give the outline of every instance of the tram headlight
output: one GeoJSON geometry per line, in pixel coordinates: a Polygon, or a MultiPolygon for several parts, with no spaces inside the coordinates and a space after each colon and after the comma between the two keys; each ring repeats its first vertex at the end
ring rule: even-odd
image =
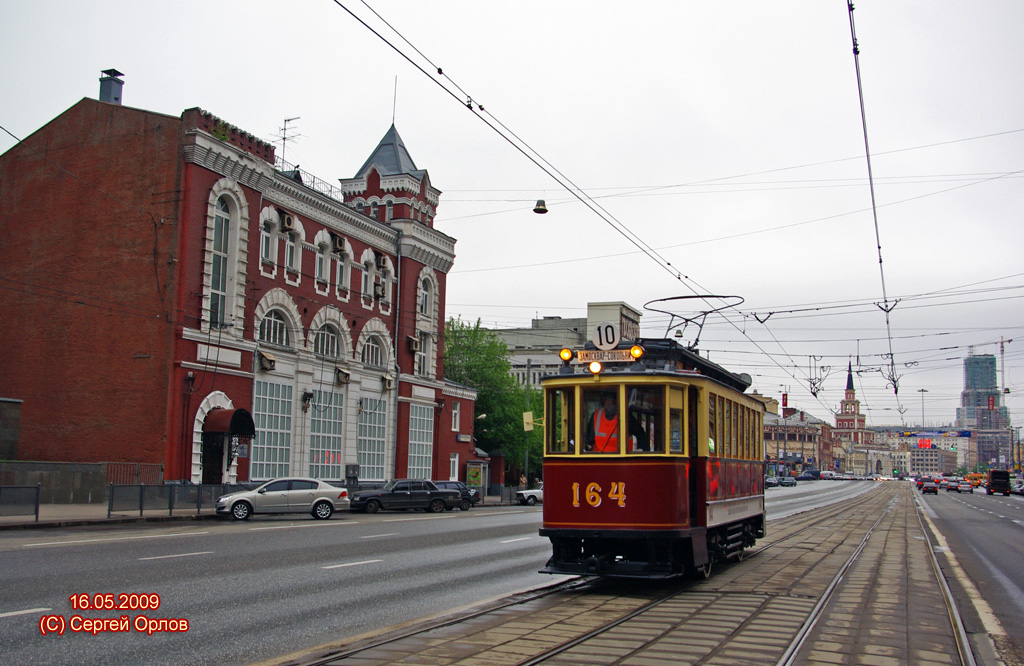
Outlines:
{"type": "Polygon", "coordinates": [[[599,361],[594,361],[589,364],[588,368],[591,373],[595,374],[599,374],[602,370],[602,365],[599,361]]]}

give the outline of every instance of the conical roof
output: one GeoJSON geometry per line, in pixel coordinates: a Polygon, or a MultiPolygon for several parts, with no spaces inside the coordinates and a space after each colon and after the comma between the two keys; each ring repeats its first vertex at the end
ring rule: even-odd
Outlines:
{"type": "Polygon", "coordinates": [[[405,146],[393,123],[390,128],[371,155],[356,174],[356,178],[363,177],[369,170],[372,165],[376,165],[382,175],[388,175],[411,174],[421,179],[425,172],[418,169],[405,146]]]}

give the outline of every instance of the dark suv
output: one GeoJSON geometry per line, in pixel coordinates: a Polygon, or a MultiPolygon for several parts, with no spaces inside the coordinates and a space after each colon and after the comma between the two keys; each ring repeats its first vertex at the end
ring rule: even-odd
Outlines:
{"type": "Polygon", "coordinates": [[[464,482],[458,481],[434,481],[438,488],[443,489],[458,490],[461,494],[461,500],[459,506],[461,510],[466,511],[477,504],[481,501],[481,496],[478,490],[468,487],[464,482]]]}

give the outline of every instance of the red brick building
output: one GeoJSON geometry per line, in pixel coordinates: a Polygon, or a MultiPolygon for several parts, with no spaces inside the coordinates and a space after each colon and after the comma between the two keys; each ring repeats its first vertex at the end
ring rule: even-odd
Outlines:
{"type": "Polygon", "coordinates": [[[417,168],[393,126],[355,177],[334,186],[276,160],[273,146],[195,107],[175,116],[121,106],[119,81],[114,75],[112,101],[81,100],[0,157],[0,310],[3,314],[0,397],[22,401],[17,459],[78,462],[119,461],[163,464],[165,480],[215,483],[296,475],[343,480],[348,465],[359,464],[361,481],[403,477],[463,478],[487,473],[472,444],[475,391],[443,381],[446,276],[453,263],[455,240],[433,227],[439,196],[426,171],[417,168]]]}

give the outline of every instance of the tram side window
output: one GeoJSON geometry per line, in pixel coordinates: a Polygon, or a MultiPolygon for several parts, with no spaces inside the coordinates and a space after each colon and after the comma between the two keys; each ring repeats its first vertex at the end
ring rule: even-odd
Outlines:
{"type": "Polygon", "coordinates": [[[708,400],[708,456],[717,456],[718,427],[717,408],[718,397],[711,393],[708,400]]]}
{"type": "Polygon", "coordinates": [[[673,389],[669,393],[670,420],[669,422],[669,453],[684,453],[684,392],[673,389]]]}
{"type": "Polygon", "coordinates": [[[665,453],[664,427],[665,411],[663,386],[655,387],[627,387],[628,409],[627,417],[626,453],[665,453]]]}
{"type": "Polygon", "coordinates": [[[575,428],[574,409],[574,388],[561,388],[559,389],[552,389],[547,392],[547,398],[545,428],[547,454],[563,454],[574,453],[575,445],[574,438],[575,428]]]}

